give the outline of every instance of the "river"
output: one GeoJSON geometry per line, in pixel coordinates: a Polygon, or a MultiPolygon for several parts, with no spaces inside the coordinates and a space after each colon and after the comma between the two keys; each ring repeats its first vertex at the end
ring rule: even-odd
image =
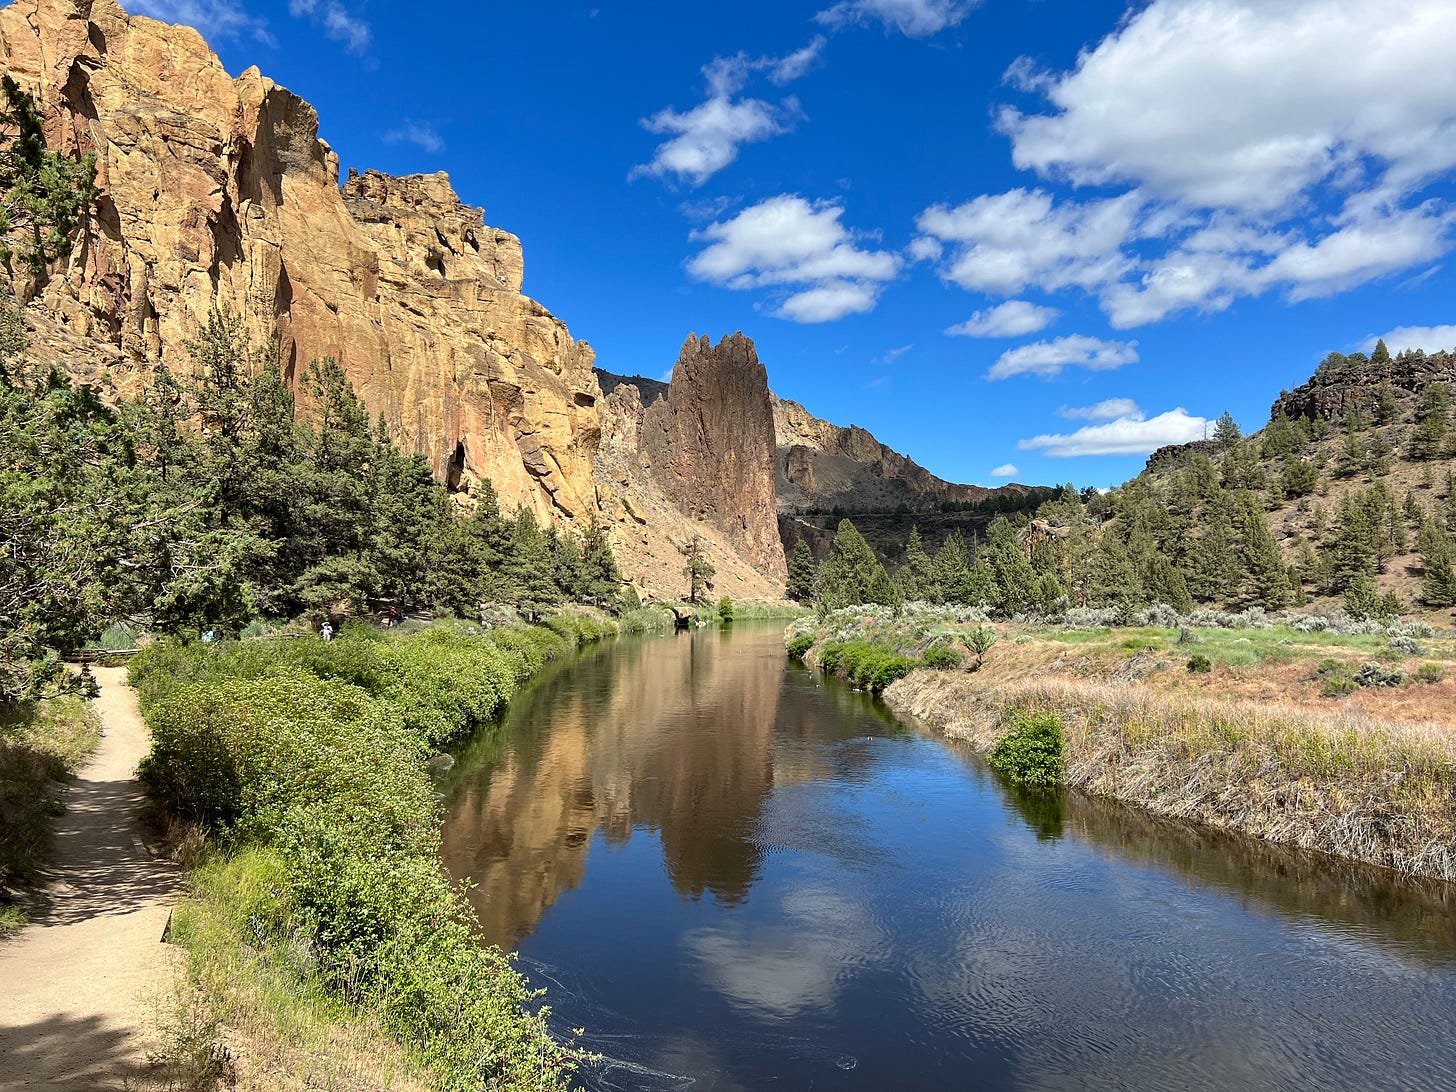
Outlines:
{"type": "Polygon", "coordinates": [[[786,662],[779,624],[607,643],[549,669],[516,699],[506,719],[470,740],[445,786],[444,861],[452,875],[472,881],[485,941],[520,949],[522,970],[547,991],[558,1029],[585,1028],[580,1043],[604,1059],[581,1076],[588,1089],[1372,1089],[1456,1089],[1456,890],[1151,817],[1078,795],[1010,791],[970,752],[892,716],[876,701],[786,662]]]}

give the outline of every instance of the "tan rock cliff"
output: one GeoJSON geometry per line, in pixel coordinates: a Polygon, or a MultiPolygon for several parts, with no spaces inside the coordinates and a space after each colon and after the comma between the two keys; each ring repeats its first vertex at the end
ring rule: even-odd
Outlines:
{"type": "Polygon", "coordinates": [[[278,345],[286,372],[315,357],[336,356],[373,413],[383,413],[405,448],[427,454],[439,475],[461,486],[488,475],[509,504],[526,503],[545,518],[567,519],[595,508],[591,463],[599,432],[592,352],[541,306],[521,294],[523,259],[518,239],[484,224],[482,211],[462,205],[443,175],[393,179],[371,172],[340,187],[338,159],[320,138],[314,108],[251,68],[233,80],[196,31],[126,15],[114,0],[18,0],[0,12],[0,58],[42,108],[51,145],[97,155],[102,201],[90,232],[28,310],[39,347],[123,391],[135,390],[149,362],[161,359],[187,370],[186,342],[212,306],[225,306],[243,315],[258,342],[278,345]]]}

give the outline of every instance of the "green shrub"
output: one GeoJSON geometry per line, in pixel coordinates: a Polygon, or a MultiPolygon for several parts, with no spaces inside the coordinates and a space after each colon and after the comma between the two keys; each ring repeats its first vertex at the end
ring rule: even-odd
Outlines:
{"type": "Polygon", "coordinates": [[[721,623],[726,625],[732,623],[734,619],[734,604],[731,598],[725,595],[718,600],[717,611],[721,623]]]}
{"type": "Polygon", "coordinates": [[[237,892],[235,941],[287,954],[285,964],[372,1015],[435,1072],[440,1088],[564,1088],[577,1054],[551,1037],[535,995],[500,950],[480,946],[469,905],[441,874],[438,857],[440,814],[424,761],[441,743],[498,713],[526,672],[611,626],[588,616],[569,615],[550,628],[515,628],[478,634],[444,624],[408,636],[346,630],[339,640],[262,641],[217,648],[169,642],[147,649],[131,665],[154,741],[140,774],[156,799],[175,814],[205,825],[245,866],[249,890],[237,892]]]}
{"type": "Polygon", "coordinates": [[[1437,684],[1445,677],[1445,669],[1439,664],[1427,662],[1420,665],[1415,674],[1416,679],[1424,684],[1437,684]]]}
{"type": "Polygon", "coordinates": [[[1394,688],[1406,681],[1406,672],[1400,667],[1387,668],[1376,662],[1367,662],[1354,674],[1354,680],[1358,686],[1394,688]]]}
{"type": "Polygon", "coordinates": [[[814,643],[813,635],[804,634],[790,640],[787,645],[787,654],[790,658],[802,660],[814,643]]]}
{"type": "Polygon", "coordinates": [[[1197,674],[1207,674],[1211,672],[1212,668],[1212,662],[1207,655],[1200,653],[1195,653],[1187,660],[1187,669],[1190,673],[1197,674]]]}
{"type": "Polygon", "coordinates": [[[1354,692],[1360,687],[1351,674],[1347,673],[1331,673],[1325,677],[1321,689],[1321,694],[1326,697],[1342,697],[1354,692]]]}
{"type": "Polygon", "coordinates": [[[855,687],[879,693],[896,680],[907,674],[917,666],[916,661],[885,647],[864,641],[850,641],[827,645],[821,653],[820,662],[821,670],[845,679],[855,687]]]}
{"type": "Polygon", "coordinates": [[[942,670],[960,668],[963,664],[964,658],[960,652],[948,644],[937,642],[925,650],[920,659],[920,665],[928,668],[942,670]]]}
{"type": "Polygon", "coordinates": [[[1014,715],[1011,730],[998,741],[988,756],[988,765],[1014,782],[1028,785],[1053,786],[1062,783],[1064,771],[1064,742],[1061,721],[1057,715],[1048,713],[1040,714],[1019,712],[1014,715]]]}

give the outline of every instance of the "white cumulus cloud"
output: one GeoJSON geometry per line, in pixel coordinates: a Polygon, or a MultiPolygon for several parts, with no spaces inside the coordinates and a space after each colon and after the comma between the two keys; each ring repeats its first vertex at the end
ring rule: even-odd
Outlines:
{"type": "Polygon", "coordinates": [[[923,211],[916,256],[939,262],[942,277],[967,289],[1004,296],[1076,288],[1095,297],[1115,328],[1128,330],[1188,310],[1216,313],[1240,298],[1280,291],[1291,302],[1333,295],[1403,271],[1428,268],[1451,249],[1456,216],[1438,183],[1456,171],[1456,68],[1446,60],[1456,51],[1456,8],[1446,0],[1404,0],[1395,8],[1377,0],[1151,0],[1135,10],[1065,72],[1044,71],[1023,57],[1007,68],[1006,83],[1047,100],[1042,112],[1005,108],[996,123],[1011,139],[1014,165],[1060,183],[1123,189],[1116,195],[1076,200],[1025,187],[923,211]],[[1421,72],[1421,79],[1395,79],[1397,71],[1421,72]]]}
{"type": "Polygon", "coordinates": [[[1010,300],[987,310],[977,311],[965,322],[949,327],[945,332],[950,335],[984,338],[1017,337],[1039,332],[1049,325],[1061,314],[1055,308],[1040,306],[1021,300],[1010,300]]]}
{"type": "Polygon", "coordinates": [[[1116,369],[1139,359],[1135,342],[1108,341],[1085,335],[1069,335],[1049,341],[1045,340],[1017,347],[1003,353],[986,375],[989,380],[999,380],[1022,374],[1032,374],[1047,378],[1058,376],[1066,367],[1081,367],[1096,371],[1116,369]]]}
{"type": "Polygon", "coordinates": [[[821,24],[833,27],[877,21],[888,31],[896,31],[912,38],[929,37],[961,22],[977,0],[842,0],[829,8],[819,12],[815,17],[821,24]]]}
{"type": "Polygon", "coordinates": [[[1053,112],[1027,116],[1009,108],[1000,118],[1017,166],[1091,185],[1125,183],[1195,207],[1280,208],[1322,180],[1340,182],[1363,171],[1388,172],[1396,183],[1410,182],[1456,166],[1456,69],[1448,62],[1456,50],[1456,11],[1447,0],[1404,0],[1393,6],[1383,0],[1153,0],[1080,58],[1074,70],[1048,79],[1044,90],[1053,112]],[[1399,71],[1422,73],[1419,79],[1392,78],[1399,71]]]}
{"type": "Polygon", "coordinates": [[[386,143],[393,144],[407,143],[415,145],[430,153],[437,153],[443,150],[445,146],[444,140],[432,124],[406,119],[401,124],[385,133],[383,138],[386,143]]]}
{"type": "Polygon", "coordinates": [[[1008,463],[997,467],[990,471],[989,476],[993,478],[1011,478],[1017,476],[1020,472],[1018,468],[1013,464],[1008,463]]]}
{"type": "Polygon", "coordinates": [[[955,207],[935,205],[921,213],[916,223],[921,236],[953,248],[942,275],[963,288],[1009,296],[1031,286],[1050,291],[1073,286],[1093,291],[1122,277],[1133,268],[1133,259],[1121,249],[1133,234],[1141,201],[1133,195],[1088,203],[1056,202],[1050,194],[1041,190],[1017,189],[997,195],[984,195],[955,207]]]}
{"type": "Polygon", "coordinates": [[[342,43],[349,52],[364,53],[370,44],[372,33],[367,23],[351,12],[338,0],[289,0],[290,13],[296,17],[306,17],[322,26],[327,36],[342,43]]]}
{"type": "Polygon", "coordinates": [[[779,195],[747,208],[730,219],[716,222],[691,234],[692,240],[708,244],[686,264],[689,273],[696,279],[738,290],[761,288],[777,289],[776,316],[807,323],[830,321],[854,313],[872,311],[884,283],[898,276],[902,259],[889,251],[860,248],[854,234],[840,222],[845,208],[833,201],[811,201],[797,195],[779,195]]]}
{"type": "Polygon", "coordinates": [[[1018,449],[1039,451],[1047,457],[1071,457],[1105,455],[1145,455],[1165,445],[1186,443],[1203,438],[1210,423],[1206,418],[1189,415],[1181,406],[1152,418],[1144,419],[1141,415],[1124,417],[1101,424],[1087,426],[1069,434],[1046,434],[1018,441],[1018,449]]]}
{"type": "Polygon", "coordinates": [[[1071,420],[1106,421],[1121,418],[1142,420],[1144,416],[1138,404],[1131,398],[1111,398],[1090,406],[1080,407],[1063,406],[1056,411],[1059,416],[1071,420]]]}
{"type": "Polygon", "coordinates": [[[784,56],[751,57],[744,53],[714,59],[702,68],[708,95],[697,107],[680,112],[669,106],[640,122],[651,133],[671,137],[656,148],[650,162],[633,167],[628,179],[644,176],[675,177],[697,187],[735,160],[742,145],[764,141],[789,131],[802,114],[798,101],[791,95],[778,104],[740,95],[754,73],[766,73],[771,82],[781,87],[805,74],[818,61],[827,40],[818,35],[805,46],[784,56]]]}
{"type": "MultiPolygon", "coordinates": [[[[1433,326],[1412,326],[1398,327],[1383,335],[1388,351],[1398,353],[1406,349],[1419,349],[1429,353],[1452,350],[1456,345],[1456,325],[1437,325],[1433,326]]],[[[1373,350],[1378,339],[1372,337],[1361,346],[1367,353],[1373,350]]]]}

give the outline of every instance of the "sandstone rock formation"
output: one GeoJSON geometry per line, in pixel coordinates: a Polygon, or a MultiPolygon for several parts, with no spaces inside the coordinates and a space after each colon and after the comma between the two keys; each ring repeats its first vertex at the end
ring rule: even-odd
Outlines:
{"type": "Polygon", "coordinates": [[[158,360],[182,375],[193,369],[187,344],[214,307],[241,314],[256,344],[276,348],[287,376],[312,359],[334,356],[374,416],[382,415],[402,449],[426,455],[440,479],[466,498],[474,483],[489,477],[507,508],[526,504],[541,518],[571,527],[604,518],[625,576],[645,592],[683,594],[681,545],[698,534],[717,573],[714,592],[740,598],[781,598],[786,570],[774,509],[976,500],[990,491],[945,483],[858,429],[839,429],[771,396],[752,342],[738,334],[717,345],[690,337],[670,385],[595,373],[593,350],[523,290],[524,260],[519,239],[485,223],[483,211],[462,203],[443,174],[395,178],[371,171],[341,179],[338,158],[320,137],[314,108],[252,67],[233,79],[196,31],[126,14],[115,0],[17,0],[0,10],[0,64],[37,100],[51,147],[97,157],[100,205],[73,253],[39,285],[22,285],[35,353],[118,396],[136,393],[158,360]]]}
{"type": "Polygon", "coordinates": [[[523,260],[518,239],[484,224],[482,211],[463,206],[443,175],[394,179],[371,172],[340,187],[338,158],[318,136],[318,117],[310,105],[251,68],[233,80],[196,31],[126,15],[114,0],[18,0],[0,12],[0,54],[7,70],[37,98],[52,146],[97,156],[102,201],[91,230],[27,311],[38,347],[124,392],[136,389],[150,362],[165,359],[181,372],[190,367],[185,344],[212,307],[227,307],[244,316],[257,342],[278,346],[286,370],[323,355],[336,357],[373,413],[383,413],[404,447],[428,455],[440,476],[461,487],[488,475],[508,504],[528,504],[543,518],[569,519],[596,507],[591,462],[599,430],[592,352],[537,303],[521,295],[523,260]]]}

